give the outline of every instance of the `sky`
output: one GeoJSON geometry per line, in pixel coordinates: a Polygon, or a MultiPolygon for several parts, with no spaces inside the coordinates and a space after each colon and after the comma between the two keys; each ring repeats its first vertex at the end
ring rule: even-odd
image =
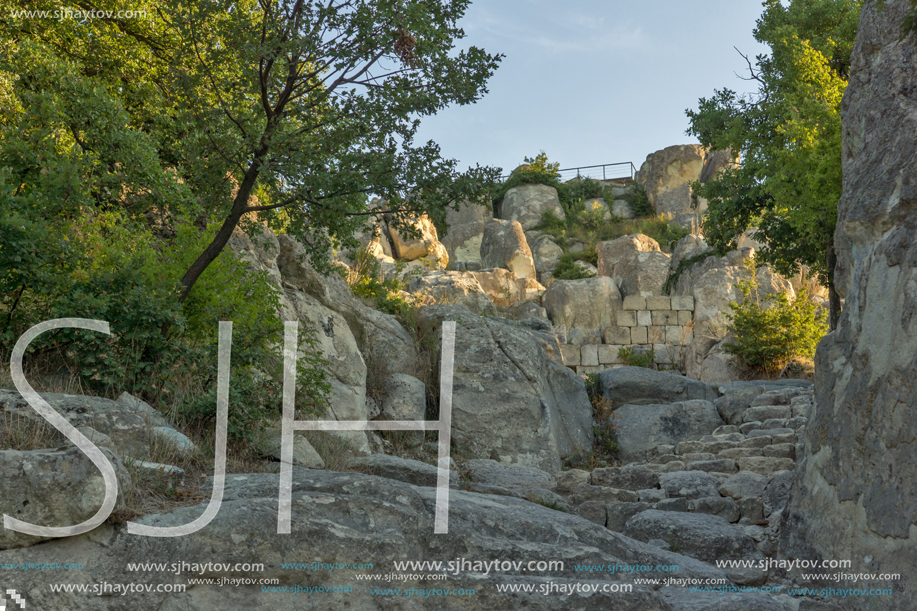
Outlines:
{"type": "Polygon", "coordinates": [[[633,161],[637,170],[648,155],[667,146],[698,142],[684,131],[690,126],[684,110],[697,108],[699,98],[711,96],[715,89],[729,88],[742,93],[756,89],[736,75],[747,75],[747,64],[734,47],[751,58],[768,50],[753,38],[754,23],[763,10],[761,0],[568,0],[473,0],[460,25],[467,33],[461,47],[475,46],[506,56],[488,83],[489,92],[474,105],[449,107],[435,116],[424,118],[417,141],[433,140],[441,146],[443,157],[458,159],[463,169],[476,164],[502,167],[505,174],[542,150],[563,168],[633,161]]]}

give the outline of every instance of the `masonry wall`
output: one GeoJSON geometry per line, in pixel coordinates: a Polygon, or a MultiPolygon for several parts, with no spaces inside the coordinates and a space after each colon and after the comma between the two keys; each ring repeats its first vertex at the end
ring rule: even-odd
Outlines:
{"type": "Polygon", "coordinates": [[[694,296],[656,296],[646,297],[632,296],[624,298],[623,309],[616,313],[617,326],[604,329],[603,343],[579,345],[563,344],[561,350],[564,364],[580,374],[594,373],[626,365],[619,356],[620,348],[631,347],[635,354],[646,354],[652,349],[654,353],[654,364],[660,369],[682,369],[685,346],[693,340],[694,296]]]}

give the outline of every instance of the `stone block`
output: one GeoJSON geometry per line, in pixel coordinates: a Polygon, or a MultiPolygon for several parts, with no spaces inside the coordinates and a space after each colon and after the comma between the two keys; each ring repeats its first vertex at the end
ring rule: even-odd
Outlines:
{"type": "Polygon", "coordinates": [[[646,298],[646,309],[651,311],[670,310],[672,309],[671,304],[671,298],[666,296],[651,296],[646,298]]]}
{"type": "Polygon", "coordinates": [[[784,458],[760,457],[748,457],[737,459],[736,461],[741,471],[750,471],[764,475],[769,475],[779,471],[787,471],[795,469],[795,463],[792,459],[784,458]]]}
{"type": "Polygon", "coordinates": [[[618,326],[622,326],[631,327],[637,326],[637,312],[632,311],[623,310],[625,311],[618,311],[616,314],[616,319],[618,326]]]}
{"type": "Polygon", "coordinates": [[[648,328],[648,343],[655,344],[659,344],[666,343],[665,326],[652,326],[648,328]]]}
{"type": "Polygon", "coordinates": [[[597,346],[593,344],[589,344],[581,346],[581,366],[598,366],[599,364],[597,346]]]}
{"type": "Polygon", "coordinates": [[[666,344],[653,344],[654,360],[657,364],[672,364],[673,362],[672,355],[668,345],[666,344]]]}
{"type": "Polygon", "coordinates": [[[582,375],[596,374],[601,372],[603,370],[598,366],[578,366],[576,369],[577,374],[582,375]]]}
{"type": "Polygon", "coordinates": [[[693,311],[677,311],[677,318],[678,324],[683,326],[690,325],[693,319],[693,311]]]}
{"type": "Polygon", "coordinates": [[[581,364],[580,353],[580,346],[565,344],[561,344],[560,347],[564,365],[570,367],[574,367],[581,364]]]}
{"type": "Polygon", "coordinates": [[[646,310],[646,298],[642,296],[635,296],[628,296],[624,297],[624,302],[623,306],[624,310],[632,311],[639,310],[646,310]]]}
{"type": "Polygon", "coordinates": [[[638,326],[649,326],[653,324],[652,319],[652,312],[645,310],[641,310],[636,313],[638,326]]]}
{"type": "Polygon", "coordinates": [[[668,326],[677,325],[677,312],[670,310],[652,311],[652,320],[654,325],[661,326],[668,326]]]}
{"type": "Polygon", "coordinates": [[[646,326],[636,326],[631,328],[631,342],[634,344],[648,344],[648,330],[646,326]]]}
{"type": "Polygon", "coordinates": [[[692,311],[695,309],[694,296],[676,296],[671,298],[671,310],[692,311]]]}
{"type": "Polygon", "coordinates": [[[598,345],[598,356],[600,365],[617,364],[623,363],[619,356],[619,350],[624,346],[616,345],[598,345]]]}
{"type": "Polygon", "coordinates": [[[681,326],[666,326],[666,336],[669,343],[677,345],[686,345],[693,339],[691,330],[681,326]]]}
{"type": "Polygon", "coordinates": [[[610,327],[605,329],[604,339],[606,344],[623,345],[630,345],[632,342],[632,327],[624,326],[620,326],[616,327],[610,327]]]}

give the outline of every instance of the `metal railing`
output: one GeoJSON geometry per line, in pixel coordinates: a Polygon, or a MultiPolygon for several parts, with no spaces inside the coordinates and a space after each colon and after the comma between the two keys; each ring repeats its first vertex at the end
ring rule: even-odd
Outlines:
{"type": "MultiPolygon", "coordinates": [[[[564,182],[576,178],[588,178],[605,181],[623,181],[628,182],[633,181],[636,172],[636,168],[632,162],[615,163],[598,165],[583,166],[558,170],[560,176],[559,181],[564,182]]],[[[503,181],[508,179],[509,175],[501,177],[503,181]]]]}

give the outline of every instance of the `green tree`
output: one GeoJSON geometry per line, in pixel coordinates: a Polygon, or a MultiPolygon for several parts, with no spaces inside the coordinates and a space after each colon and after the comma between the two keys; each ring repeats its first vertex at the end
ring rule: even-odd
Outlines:
{"type": "Polygon", "coordinates": [[[863,0],[792,0],[787,7],[778,0],[766,0],[755,30],[755,39],[771,47],[770,55],[760,55],[753,61],[747,58],[750,81],[757,85],[758,92],[743,97],[730,89],[717,90],[711,98],[700,99],[698,110],[686,110],[691,123],[688,133],[697,136],[702,144],[718,149],[731,148],[741,154],[741,166],[727,171],[705,185],[696,185],[698,195],[710,202],[703,229],[711,243],[720,253],[734,247],[737,237],[752,226],[758,228],[755,238],[766,245],[759,256],[783,274],[795,273],[801,264],[810,266],[831,291],[831,325],[835,326],[840,303],[832,282],[835,259],[833,240],[842,185],[840,105],[849,75],[850,59],[863,0]]]}
{"type": "MultiPolygon", "coordinates": [[[[373,214],[384,212],[397,224],[423,212],[442,223],[446,207],[477,195],[496,178],[499,169],[478,167],[459,173],[456,160],[443,159],[435,142],[414,143],[420,120],[451,104],[470,104],[480,98],[501,57],[476,48],[455,49],[464,34],[457,24],[470,1],[264,0],[81,2],[82,9],[146,11],[143,19],[38,20],[12,16],[12,9],[49,8],[44,2],[22,3],[0,2],[5,78],[30,95],[50,91],[47,82],[35,83],[26,64],[30,61],[61,73],[44,78],[60,92],[66,84],[83,92],[66,105],[56,98],[57,120],[67,147],[74,143],[86,156],[99,149],[98,171],[74,189],[87,205],[117,205],[132,211],[220,221],[212,240],[182,275],[180,299],[185,301],[201,274],[223,250],[233,231],[256,213],[306,242],[317,265],[326,264],[330,245],[357,246],[352,234],[373,214]],[[377,194],[391,203],[387,211],[369,211],[366,195],[377,194]],[[123,132],[119,142],[99,142],[95,136],[105,126],[123,132]],[[113,119],[101,123],[88,100],[97,99],[113,119]],[[137,173],[131,198],[124,198],[125,171],[137,173]],[[105,187],[103,173],[120,188],[105,187]]],[[[13,184],[37,182],[43,164],[35,160],[14,170],[13,184]]],[[[20,97],[9,101],[32,113],[31,102],[20,97]]]]}

